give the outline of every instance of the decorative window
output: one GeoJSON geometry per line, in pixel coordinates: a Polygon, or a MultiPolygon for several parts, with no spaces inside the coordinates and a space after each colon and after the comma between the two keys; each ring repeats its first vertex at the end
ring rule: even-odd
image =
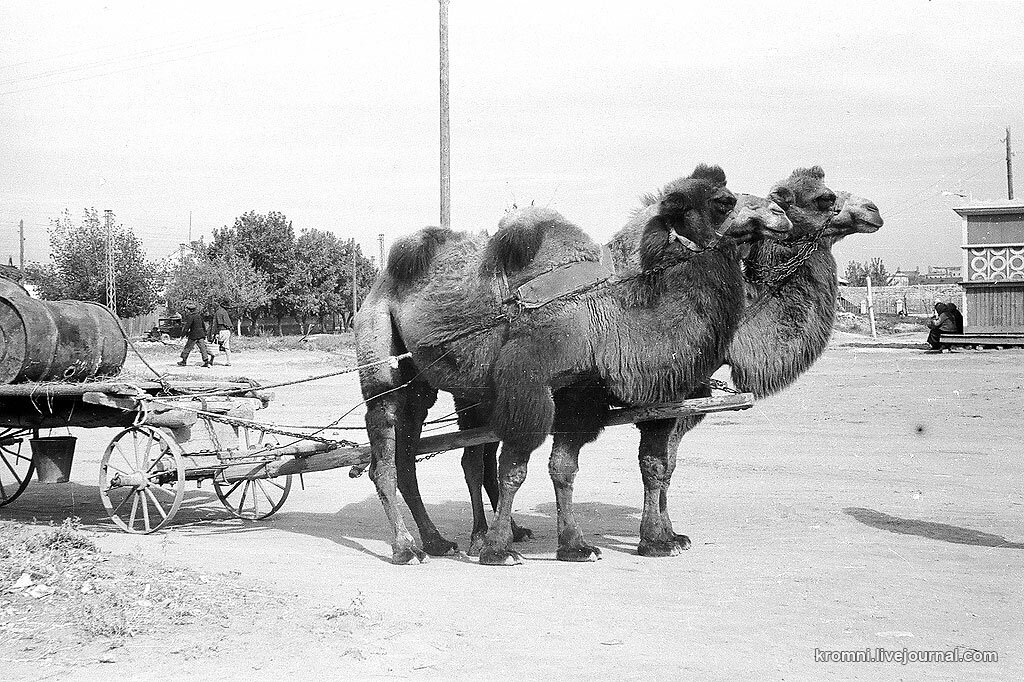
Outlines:
{"type": "Polygon", "coordinates": [[[968,246],[969,281],[1024,281],[1024,244],[1011,246],[968,246]]]}

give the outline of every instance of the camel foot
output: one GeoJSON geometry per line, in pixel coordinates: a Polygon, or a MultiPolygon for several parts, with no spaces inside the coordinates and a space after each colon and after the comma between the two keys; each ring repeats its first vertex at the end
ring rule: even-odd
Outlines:
{"type": "Polygon", "coordinates": [[[439,557],[457,553],[458,549],[457,544],[446,539],[438,533],[435,536],[422,539],[422,545],[425,552],[431,556],[439,557]]]}
{"type": "Polygon", "coordinates": [[[513,542],[522,542],[534,537],[533,533],[531,529],[520,526],[513,521],[511,522],[512,531],[512,536],[513,542]]]}
{"type": "Polygon", "coordinates": [[[599,548],[590,545],[582,544],[573,546],[560,546],[556,552],[556,559],[560,561],[573,562],[594,562],[601,559],[601,552],[599,548]]]}
{"type": "Polygon", "coordinates": [[[425,552],[414,546],[398,549],[394,549],[393,554],[392,563],[399,565],[411,565],[427,563],[428,557],[425,552]]]}
{"type": "Polygon", "coordinates": [[[689,539],[684,536],[677,536],[670,540],[641,540],[638,546],[638,554],[647,557],[664,557],[677,556],[681,554],[683,550],[688,549],[690,545],[689,539]],[[683,541],[677,539],[681,537],[683,541]]]}
{"type": "Polygon", "coordinates": [[[484,547],[479,554],[479,563],[484,565],[505,566],[520,565],[524,562],[522,555],[510,549],[492,548],[484,547]]]}
{"type": "Polygon", "coordinates": [[[478,557],[483,549],[485,542],[486,530],[482,534],[474,534],[471,536],[470,545],[467,554],[472,557],[478,557]]]}

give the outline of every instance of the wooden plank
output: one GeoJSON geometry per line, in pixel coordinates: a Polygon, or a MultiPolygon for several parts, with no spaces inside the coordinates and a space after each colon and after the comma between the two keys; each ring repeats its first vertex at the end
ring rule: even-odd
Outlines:
{"type": "Polygon", "coordinates": [[[1024,335],[975,334],[953,335],[943,334],[940,339],[940,343],[952,345],[988,345],[1011,346],[1024,346],[1024,335]]]}
{"type": "Polygon", "coordinates": [[[139,390],[133,385],[121,383],[88,382],[79,384],[67,383],[31,383],[13,384],[0,386],[0,397],[32,397],[36,398],[57,397],[74,397],[81,396],[87,393],[105,393],[113,395],[126,396],[139,395],[139,390]]]}
{"type": "MultiPolygon", "coordinates": [[[[270,477],[288,474],[304,473],[367,464],[370,458],[370,446],[345,447],[335,449],[324,443],[305,441],[274,451],[279,456],[291,455],[296,458],[269,463],[266,468],[266,474],[270,477]]],[[[606,424],[611,426],[644,421],[750,408],[754,403],[753,394],[744,394],[694,399],[643,407],[617,409],[612,411],[606,424]]],[[[498,441],[497,437],[488,426],[421,438],[416,449],[416,454],[427,454],[463,448],[498,441]]],[[[227,469],[224,474],[229,481],[235,476],[244,478],[252,469],[252,465],[241,465],[227,469]]]]}

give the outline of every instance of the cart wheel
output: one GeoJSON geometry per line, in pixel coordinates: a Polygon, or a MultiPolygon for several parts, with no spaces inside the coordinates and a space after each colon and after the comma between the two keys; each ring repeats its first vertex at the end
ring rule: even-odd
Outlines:
{"type": "MultiPolygon", "coordinates": [[[[215,492],[222,503],[234,516],[248,520],[261,520],[269,517],[282,507],[290,492],[292,475],[288,475],[272,479],[263,477],[265,465],[259,464],[253,467],[246,477],[228,482],[221,477],[215,477],[213,481],[215,492]]],[[[239,454],[243,454],[248,451],[263,450],[279,445],[276,435],[257,429],[240,426],[238,430],[239,454]]]]}
{"type": "Polygon", "coordinates": [[[116,435],[105,450],[100,466],[100,492],[103,503],[113,522],[122,529],[131,533],[151,533],[161,528],[171,521],[181,504],[185,486],[185,471],[179,445],[170,437],[155,427],[141,425],[125,429],[116,435]]]}
{"type": "Polygon", "coordinates": [[[0,508],[14,501],[24,491],[31,479],[35,468],[31,454],[22,454],[24,437],[30,434],[30,430],[18,429],[1,429],[0,434],[0,508]]]}
{"type": "Polygon", "coordinates": [[[259,520],[266,519],[282,507],[289,494],[292,482],[292,475],[275,478],[258,478],[264,471],[265,465],[256,465],[247,477],[229,482],[217,478],[213,479],[214,489],[221,502],[234,516],[248,520],[259,520]]]}

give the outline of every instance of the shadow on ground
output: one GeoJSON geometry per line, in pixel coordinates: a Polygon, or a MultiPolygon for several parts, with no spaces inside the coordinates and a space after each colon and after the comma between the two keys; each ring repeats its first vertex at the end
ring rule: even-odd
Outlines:
{"type": "Polygon", "coordinates": [[[1011,542],[1004,537],[975,530],[946,524],[896,517],[870,509],[851,507],[842,511],[865,525],[895,533],[922,537],[956,544],[1017,549],[1024,549],[1024,543],[1011,542]]]}

